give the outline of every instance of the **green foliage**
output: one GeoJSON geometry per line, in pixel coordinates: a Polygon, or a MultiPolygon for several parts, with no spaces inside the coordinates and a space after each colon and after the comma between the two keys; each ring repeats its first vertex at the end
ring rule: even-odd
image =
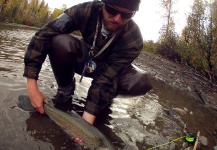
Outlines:
{"type": "Polygon", "coordinates": [[[18,23],[27,25],[40,27],[59,16],[66,9],[66,5],[64,4],[62,7],[62,9],[56,9],[51,13],[49,9],[48,4],[46,4],[44,0],[0,0],[0,21],[6,21],[18,23]]]}
{"type": "Polygon", "coordinates": [[[161,0],[161,5],[163,9],[162,14],[163,20],[164,18],[164,23],[160,31],[160,37],[157,44],[154,50],[152,50],[153,43],[144,42],[144,50],[151,51],[149,52],[157,53],[167,58],[181,62],[190,66],[196,69],[202,73],[209,78],[211,82],[216,83],[217,75],[217,14],[217,0],[208,1],[204,0],[195,0],[192,7],[192,11],[187,17],[187,24],[183,30],[181,36],[178,36],[174,29],[175,29],[175,24],[173,20],[174,12],[173,7],[175,0],[161,0]]]}
{"type": "Polygon", "coordinates": [[[179,52],[177,51],[178,47],[177,38],[171,35],[168,36],[163,38],[163,39],[159,44],[157,48],[157,52],[161,55],[171,60],[181,62],[181,60],[179,52]]]}
{"type": "Polygon", "coordinates": [[[156,54],[157,52],[157,48],[158,44],[153,42],[154,41],[150,40],[148,41],[144,41],[143,48],[144,51],[146,51],[156,54]]]}
{"type": "Polygon", "coordinates": [[[56,18],[61,14],[63,13],[63,10],[55,8],[52,14],[50,15],[49,20],[52,20],[56,18]]]}
{"type": "Polygon", "coordinates": [[[175,31],[175,24],[172,16],[174,15],[175,11],[173,11],[173,6],[174,4],[172,0],[162,0],[161,3],[163,7],[165,13],[163,14],[163,18],[165,21],[165,23],[161,29],[160,34],[159,44],[157,48],[157,52],[161,55],[172,60],[176,61],[180,61],[180,57],[178,52],[176,51],[178,46],[178,36],[176,32],[175,31]]]}
{"type": "Polygon", "coordinates": [[[179,43],[179,49],[182,60],[183,61],[189,65],[204,73],[204,75],[209,75],[211,81],[215,81],[216,76],[217,72],[217,65],[216,61],[217,49],[216,45],[217,39],[217,35],[216,28],[217,24],[216,19],[217,13],[216,9],[217,7],[216,2],[217,4],[216,0],[215,0],[211,3],[201,0],[195,0],[193,5],[192,8],[192,12],[188,17],[187,21],[187,25],[183,31],[179,43]]]}

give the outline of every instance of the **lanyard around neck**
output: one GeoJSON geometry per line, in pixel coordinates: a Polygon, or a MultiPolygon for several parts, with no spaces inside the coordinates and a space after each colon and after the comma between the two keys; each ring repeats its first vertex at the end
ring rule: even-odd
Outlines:
{"type": "Polygon", "coordinates": [[[95,48],[96,41],[99,29],[98,30],[99,26],[99,18],[98,16],[97,22],[96,29],[94,37],[93,43],[91,47],[91,49],[89,53],[89,54],[92,58],[92,59],[100,55],[111,43],[114,39],[117,34],[117,32],[115,32],[111,38],[109,40],[104,46],[98,53],[94,55],[93,52],[93,51],[95,48]]]}
{"type": "Polygon", "coordinates": [[[99,18],[98,16],[97,23],[95,31],[94,39],[91,47],[91,51],[93,51],[95,48],[96,41],[98,33],[99,23],[99,18]]]}
{"type": "MultiPolygon", "coordinates": [[[[99,22],[99,17],[97,23],[96,27],[96,31],[94,37],[93,43],[91,47],[91,49],[89,53],[90,56],[92,52],[93,56],[92,54],[91,58],[89,61],[89,62],[93,60],[92,59],[98,56],[109,46],[116,36],[118,32],[115,32],[111,38],[109,40],[103,47],[95,56],[93,53],[93,49],[94,51],[97,36],[98,32],[99,22]]],[[[85,72],[86,64],[85,65],[81,75],[80,82],[81,82],[85,72]]]]}

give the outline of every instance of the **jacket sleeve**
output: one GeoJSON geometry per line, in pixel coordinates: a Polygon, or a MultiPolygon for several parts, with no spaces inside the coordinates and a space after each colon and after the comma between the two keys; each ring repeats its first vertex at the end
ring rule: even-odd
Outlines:
{"type": "Polygon", "coordinates": [[[38,31],[35,34],[32,38],[25,53],[24,60],[25,67],[23,76],[29,78],[38,79],[39,73],[41,69],[42,65],[45,60],[48,53],[50,49],[51,41],[52,37],[53,37],[60,34],[67,34],[73,32],[71,31],[79,30],[79,24],[81,24],[81,20],[84,21],[85,19],[85,11],[89,11],[89,7],[88,2],[84,4],[76,5],[72,7],[67,10],[61,15],[56,19],[50,22],[44,26],[38,31]]]}
{"type": "Polygon", "coordinates": [[[90,88],[88,92],[87,101],[85,107],[85,111],[86,111],[94,115],[96,115],[106,106],[111,103],[111,101],[117,94],[117,82],[119,74],[127,68],[132,63],[135,58],[137,58],[141,51],[143,46],[143,41],[139,30],[135,30],[134,32],[133,28],[131,32],[129,31],[125,34],[118,38],[113,44],[114,46],[111,47],[111,53],[107,61],[97,66],[96,75],[93,80],[90,88]]]}

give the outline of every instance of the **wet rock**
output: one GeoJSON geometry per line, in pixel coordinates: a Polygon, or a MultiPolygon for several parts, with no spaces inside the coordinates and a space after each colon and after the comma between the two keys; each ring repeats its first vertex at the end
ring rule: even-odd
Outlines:
{"type": "Polygon", "coordinates": [[[186,115],[188,110],[186,109],[177,108],[174,108],[170,109],[164,109],[164,112],[168,115],[172,116],[177,115],[186,115]]]}
{"type": "Polygon", "coordinates": [[[199,137],[199,143],[200,141],[201,145],[206,146],[208,146],[208,139],[206,137],[202,136],[199,137]]]}
{"type": "Polygon", "coordinates": [[[190,148],[189,145],[187,142],[183,142],[182,146],[184,150],[190,150],[191,146],[190,148]]]}
{"type": "Polygon", "coordinates": [[[193,115],[193,112],[191,111],[188,113],[191,115],[193,115]]]}
{"type": "Polygon", "coordinates": [[[172,119],[184,125],[185,124],[182,120],[178,113],[172,109],[163,109],[165,113],[166,114],[171,117],[174,118],[172,119]]]}
{"type": "Polygon", "coordinates": [[[183,109],[187,112],[188,112],[188,109],[186,108],[183,109]]]}
{"type": "Polygon", "coordinates": [[[176,115],[174,112],[169,109],[163,109],[166,114],[170,116],[176,115]]]}
{"type": "Polygon", "coordinates": [[[187,113],[187,111],[183,109],[179,108],[173,108],[172,110],[179,114],[184,115],[188,114],[187,113]]]}

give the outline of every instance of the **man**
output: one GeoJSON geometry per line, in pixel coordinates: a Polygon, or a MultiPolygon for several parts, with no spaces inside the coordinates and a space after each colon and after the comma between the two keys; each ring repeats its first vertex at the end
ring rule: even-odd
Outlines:
{"type": "Polygon", "coordinates": [[[61,16],[47,24],[34,35],[29,45],[24,57],[25,66],[24,77],[27,77],[27,88],[31,103],[40,113],[44,114],[43,104],[46,100],[43,94],[39,89],[37,85],[37,81],[41,67],[47,55],[49,55],[50,62],[58,85],[57,93],[53,100],[54,104],[59,104],[67,102],[74,93],[75,85],[73,77],[74,72],[94,78],[88,92],[87,100],[85,106],[84,112],[82,117],[91,124],[93,124],[97,115],[106,106],[110,104],[112,99],[119,93],[124,93],[136,95],[145,93],[151,89],[151,86],[143,73],[139,72],[130,66],[133,61],[139,54],[143,47],[143,40],[139,29],[135,22],[131,19],[139,8],[140,0],[103,0],[101,1],[96,1],[83,3],[72,7],[66,10],[61,16]],[[83,39],[78,39],[67,34],[77,30],[80,30],[83,39]],[[133,84],[128,87],[124,85],[125,79],[133,84]],[[135,91],[136,86],[139,92],[135,91]],[[130,75],[133,71],[134,76],[130,75]],[[139,74],[138,79],[136,76],[139,74]]]}

